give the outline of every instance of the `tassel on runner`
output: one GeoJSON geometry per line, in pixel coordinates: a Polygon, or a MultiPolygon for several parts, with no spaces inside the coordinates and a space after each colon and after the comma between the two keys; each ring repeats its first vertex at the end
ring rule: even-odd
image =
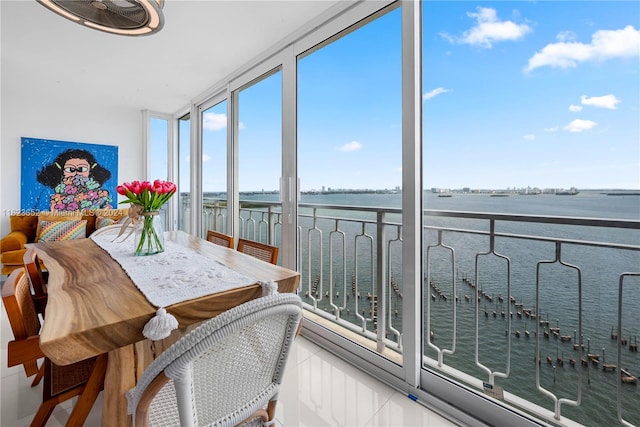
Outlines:
{"type": "Polygon", "coordinates": [[[278,293],[278,287],[277,283],[273,280],[268,281],[270,282],[259,282],[262,286],[262,296],[272,295],[278,293]]]}
{"type": "Polygon", "coordinates": [[[172,331],[178,328],[178,322],[174,316],[161,307],[156,311],[156,315],[148,321],[143,330],[143,335],[147,338],[153,340],[159,340],[168,337],[172,331]]]}

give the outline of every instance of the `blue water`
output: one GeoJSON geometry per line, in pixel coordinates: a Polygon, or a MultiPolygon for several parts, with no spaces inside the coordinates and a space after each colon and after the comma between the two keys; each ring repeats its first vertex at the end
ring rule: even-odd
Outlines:
{"type": "MultiPolygon", "coordinates": [[[[454,355],[445,355],[443,362],[487,382],[489,376],[475,363],[475,341],[476,319],[479,337],[478,361],[494,371],[505,372],[507,367],[507,345],[511,345],[509,378],[496,378],[496,384],[510,392],[553,411],[552,400],[536,390],[536,320],[517,315],[518,309],[507,301],[507,263],[494,254],[478,257],[478,284],[493,300],[483,299],[476,305],[473,301],[474,290],[461,277],[476,279],[476,253],[489,251],[488,239],[484,236],[448,233],[445,243],[456,248],[456,265],[455,296],[449,253],[439,248],[431,249],[431,280],[450,298],[430,300],[433,289],[424,281],[425,320],[429,316],[436,346],[451,349],[453,334],[452,313],[455,304],[457,312],[456,350],[454,355]],[[512,324],[507,332],[507,320],[510,316],[512,324]],[[503,295],[505,302],[499,302],[497,295],[503,295]]],[[[536,272],[539,267],[539,293],[537,306],[541,319],[560,329],[560,334],[572,338],[567,343],[553,337],[543,338],[541,325],[539,379],[540,385],[560,398],[577,399],[578,371],[582,373],[582,403],[577,409],[563,405],[562,414],[586,425],[617,425],[617,373],[603,371],[601,367],[581,368],[577,352],[573,347],[578,327],[578,270],[552,262],[556,258],[555,245],[551,243],[497,238],[494,251],[511,259],[511,294],[523,307],[536,310],[536,272]],[[578,361],[575,367],[571,366],[569,358],[578,361]],[[538,265],[543,260],[551,262],[538,265]]],[[[589,352],[600,354],[601,363],[617,363],[617,342],[610,338],[612,329],[617,323],[618,277],[623,272],[640,271],[640,252],[564,245],[560,259],[567,264],[578,266],[581,280],[583,341],[589,352]]],[[[425,208],[434,210],[461,211],[640,220],[640,196],[608,196],[599,192],[583,191],[574,196],[549,195],[496,197],[477,194],[457,194],[446,198],[425,192],[425,208]]],[[[640,235],[638,231],[497,222],[496,231],[640,245],[640,235]]],[[[324,194],[302,196],[302,203],[389,207],[400,208],[401,194],[324,194]]],[[[640,279],[633,278],[624,284],[622,336],[633,343],[640,334],[640,279]]],[[[623,419],[640,426],[640,386],[624,384],[622,396],[623,419]]],[[[302,220],[302,289],[309,289],[309,283],[321,272],[308,270],[308,247],[310,225],[302,220]]],[[[488,229],[487,222],[427,217],[427,225],[450,225],[459,228],[488,229]]],[[[353,268],[354,245],[347,239],[347,272],[338,262],[333,266],[336,282],[344,275],[349,283],[353,268]]],[[[640,355],[622,347],[622,366],[640,376],[640,355]]],[[[367,265],[361,263],[358,282],[363,289],[372,284],[374,274],[367,265]]],[[[402,288],[400,247],[391,256],[391,270],[402,288]]],[[[320,223],[319,227],[325,230],[324,239],[330,239],[331,222],[320,223]]],[[[343,223],[343,230],[352,237],[362,231],[343,223]]],[[[367,254],[369,241],[361,238],[356,246],[367,254]]],[[[401,310],[402,302],[399,298],[392,299],[390,310],[401,310]]],[[[252,200],[277,200],[275,195],[255,195],[252,200]]],[[[430,231],[426,235],[426,245],[435,244],[436,234],[430,231]]],[[[427,346],[424,354],[436,359],[436,351],[427,346]]],[[[359,324],[353,312],[342,317],[359,324]]],[[[393,326],[401,330],[401,318],[393,318],[393,326]]],[[[328,283],[328,266],[324,265],[323,282],[328,283]]],[[[332,310],[325,300],[319,307],[332,310]]],[[[328,264],[329,254],[325,253],[323,263],[328,264]]],[[[312,251],[312,258],[320,255],[312,251]]]]}

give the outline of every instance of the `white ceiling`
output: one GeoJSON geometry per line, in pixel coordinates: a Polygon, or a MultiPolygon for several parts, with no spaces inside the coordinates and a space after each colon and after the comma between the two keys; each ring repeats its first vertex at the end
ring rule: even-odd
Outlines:
{"type": "Polygon", "coordinates": [[[165,26],[158,34],[140,37],[117,36],[83,27],[53,13],[33,0],[0,0],[2,96],[18,96],[36,101],[42,97],[62,98],[82,103],[89,99],[100,99],[103,105],[119,108],[175,113],[187,106],[191,100],[231,73],[271,48],[304,25],[336,4],[338,0],[243,1],[166,0],[164,6],[165,26]]]}

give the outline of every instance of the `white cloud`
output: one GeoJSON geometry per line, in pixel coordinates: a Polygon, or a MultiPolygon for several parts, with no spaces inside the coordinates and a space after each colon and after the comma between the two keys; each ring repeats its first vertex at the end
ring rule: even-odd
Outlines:
{"type": "Polygon", "coordinates": [[[449,92],[451,90],[440,87],[435,89],[434,89],[429,92],[423,94],[423,101],[429,100],[430,99],[438,95],[449,92]]]}
{"type": "Polygon", "coordinates": [[[211,112],[203,115],[203,127],[205,130],[216,131],[226,128],[227,122],[227,118],[226,114],[220,114],[211,112]]]}
{"type": "Polygon", "coordinates": [[[572,42],[576,40],[576,34],[570,31],[564,31],[558,34],[557,33],[556,39],[560,42],[572,42]]]}
{"type": "Polygon", "coordinates": [[[512,21],[500,21],[494,8],[489,8],[477,7],[477,13],[468,12],[467,16],[476,19],[476,25],[463,33],[459,38],[442,32],[441,36],[451,42],[474,45],[486,48],[491,48],[493,43],[502,41],[517,40],[521,38],[532,29],[527,24],[517,24],[512,21]]]}
{"type": "Polygon", "coordinates": [[[569,107],[569,111],[574,112],[580,112],[583,108],[582,106],[571,104],[569,107]]]}
{"type": "Polygon", "coordinates": [[[579,133],[591,129],[597,125],[597,123],[591,120],[575,119],[563,128],[566,130],[573,133],[579,133]]]}
{"type": "Polygon", "coordinates": [[[558,126],[554,126],[549,128],[544,128],[544,131],[547,132],[556,132],[560,129],[559,128],[558,126]]]}
{"type": "Polygon", "coordinates": [[[350,152],[359,150],[362,148],[362,144],[357,141],[352,141],[352,142],[345,144],[338,149],[341,151],[346,152],[350,152]]]}
{"type": "Polygon", "coordinates": [[[602,108],[613,109],[617,109],[616,104],[622,102],[616,98],[613,94],[603,96],[597,97],[593,97],[581,96],[581,103],[584,105],[593,106],[602,108]]]}
{"type": "Polygon", "coordinates": [[[528,141],[534,141],[535,139],[535,135],[533,134],[526,134],[528,135],[524,135],[523,138],[528,141]]]}
{"type": "Polygon", "coordinates": [[[636,30],[633,26],[629,25],[620,30],[598,30],[592,36],[591,43],[586,44],[570,40],[562,33],[558,36],[559,42],[549,44],[529,58],[525,71],[529,72],[536,68],[547,66],[561,68],[575,68],[579,62],[596,61],[603,61],[614,58],[626,58],[640,55],[640,30],[636,30]]]}
{"type": "Polygon", "coordinates": [[[202,158],[203,163],[204,163],[210,160],[211,158],[212,157],[206,154],[204,154],[203,153],[202,158]]]}

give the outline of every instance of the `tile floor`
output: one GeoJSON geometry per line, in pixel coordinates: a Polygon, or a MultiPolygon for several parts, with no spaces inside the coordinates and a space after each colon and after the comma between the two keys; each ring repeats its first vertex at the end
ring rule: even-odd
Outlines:
{"type": "MultiPolygon", "coordinates": [[[[344,426],[454,426],[456,425],[431,411],[324,350],[303,337],[295,340],[294,349],[289,359],[276,414],[277,427],[344,426]]],[[[0,410],[0,427],[17,427],[28,426],[41,400],[41,385],[30,388],[31,379],[26,379],[22,367],[6,368],[7,342],[13,338],[4,307],[1,311],[0,348],[1,377],[0,390],[1,405],[0,410]]],[[[68,401],[58,406],[47,423],[48,427],[64,426],[70,412],[73,401],[68,401]]],[[[101,395],[85,424],[91,427],[101,425],[101,395]]]]}

